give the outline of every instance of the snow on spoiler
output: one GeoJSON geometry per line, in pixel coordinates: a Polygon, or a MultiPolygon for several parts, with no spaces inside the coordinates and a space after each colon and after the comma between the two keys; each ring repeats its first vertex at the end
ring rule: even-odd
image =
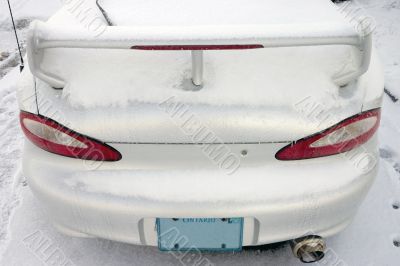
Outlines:
{"type": "Polygon", "coordinates": [[[179,27],[172,26],[164,27],[137,26],[133,27],[123,26],[110,26],[101,34],[95,37],[89,30],[73,28],[69,29],[49,25],[43,22],[35,21],[31,26],[28,37],[28,59],[31,72],[37,77],[57,88],[65,87],[65,81],[41,68],[41,62],[45,49],[58,48],[86,48],[109,49],[145,49],[150,46],[149,50],[161,47],[165,50],[173,50],[177,47],[187,50],[197,50],[218,49],[230,49],[234,46],[238,49],[265,48],[303,46],[336,45],[349,45],[358,48],[361,55],[360,65],[356,71],[338,74],[332,79],[339,86],[345,85],[361,76],[368,70],[370,62],[372,46],[372,37],[369,31],[365,30],[368,34],[360,35],[351,26],[344,24],[310,24],[288,25],[267,25],[259,26],[255,25],[237,26],[201,26],[179,27]]]}

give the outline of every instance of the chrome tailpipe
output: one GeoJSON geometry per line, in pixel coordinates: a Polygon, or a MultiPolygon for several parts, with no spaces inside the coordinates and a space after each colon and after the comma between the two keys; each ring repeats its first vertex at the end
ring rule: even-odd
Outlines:
{"type": "Polygon", "coordinates": [[[313,263],[321,260],[325,256],[326,244],[323,238],[319,236],[312,235],[310,236],[303,237],[290,241],[290,243],[293,253],[301,262],[306,263],[313,263]]]}

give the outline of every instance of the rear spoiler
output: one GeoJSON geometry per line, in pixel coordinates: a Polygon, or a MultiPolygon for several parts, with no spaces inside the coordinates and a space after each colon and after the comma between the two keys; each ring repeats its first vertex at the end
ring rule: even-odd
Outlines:
{"type": "MultiPolygon", "coordinates": [[[[30,69],[35,76],[56,88],[61,88],[65,87],[65,81],[41,68],[41,63],[45,49],[58,48],[84,48],[107,49],[134,49],[157,50],[193,50],[193,75],[201,75],[202,71],[202,54],[202,50],[229,49],[243,49],[306,46],[337,45],[347,45],[356,47],[360,53],[361,60],[358,69],[349,73],[339,73],[331,79],[339,86],[343,86],[363,75],[369,68],[372,46],[372,37],[370,31],[366,31],[365,35],[358,34],[352,26],[347,24],[317,24],[291,25],[273,25],[261,26],[257,25],[237,26],[207,26],[185,27],[148,27],[140,26],[136,27],[108,26],[99,36],[94,36],[89,30],[76,28],[68,29],[50,25],[43,22],[35,21],[31,26],[28,37],[28,45],[27,50],[30,69]]],[[[202,80],[198,76],[193,79],[202,80]]]]}

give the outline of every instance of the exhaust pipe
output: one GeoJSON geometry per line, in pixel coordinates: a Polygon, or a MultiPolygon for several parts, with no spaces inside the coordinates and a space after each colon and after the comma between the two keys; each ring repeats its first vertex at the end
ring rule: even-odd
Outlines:
{"type": "Polygon", "coordinates": [[[292,240],[290,243],[293,253],[295,257],[299,258],[301,262],[306,263],[313,263],[319,261],[323,258],[325,254],[326,246],[325,242],[323,238],[319,236],[312,235],[292,240]]]}

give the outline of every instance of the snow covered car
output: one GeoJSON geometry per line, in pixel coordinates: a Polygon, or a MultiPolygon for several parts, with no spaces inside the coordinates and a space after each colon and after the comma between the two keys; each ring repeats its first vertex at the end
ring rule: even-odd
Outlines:
{"type": "Polygon", "coordinates": [[[341,231],[350,223],[377,174],[377,136],[384,83],[382,69],[372,44],[371,28],[348,16],[329,0],[309,0],[307,4],[296,0],[272,1],[259,0],[201,1],[135,1],[69,1],[46,22],[32,22],[28,40],[28,67],[23,71],[18,94],[21,113],[21,126],[26,136],[23,160],[23,171],[34,194],[45,205],[57,229],[71,236],[98,237],[140,245],[158,246],[162,250],[240,250],[244,247],[292,240],[294,254],[303,259],[309,253],[317,259],[323,255],[324,239],[341,231]]]}

